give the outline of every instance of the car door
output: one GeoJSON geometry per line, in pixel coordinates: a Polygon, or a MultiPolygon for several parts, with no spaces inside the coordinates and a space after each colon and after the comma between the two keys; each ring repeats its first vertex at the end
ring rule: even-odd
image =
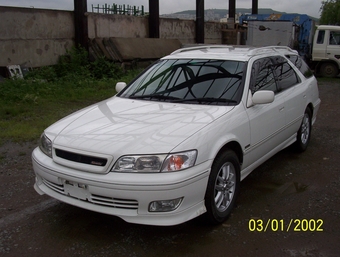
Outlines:
{"type": "MultiPolygon", "coordinates": [[[[288,60],[281,56],[274,59],[274,72],[277,79],[278,85],[278,89],[280,90],[280,94],[284,97],[285,105],[285,116],[286,124],[284,132],[285,138],[287,139],[294,135],[298,130],[301,124],[303,115],[305,111],[307,104],[307,96],[309,81],[307,80],[301,80],[292,66],[288,62],[288,60]]],[[[290,58],[294,63],[298,63],[298,60],[292,60],[295,58],[300,58],[297,56],[291,56],[290,58]]]]}
{"type": "Polygon", "coordinates": [[[317,61],[324,60],[326,57],[326,50],[327,40],[325,40],[326,36],[326,31],[324,30],[317,30],[315,34],[313,47],[312,50],[312,55],[313,61],[317,61]]]}
{"type": "Polygon", "coordinates": [[[246,111],[248,115],[251,134],[251,140],[250,144],[246,150],[250,151],[249,158],[251,159],[250,163],[252,163],[266,159],[277,146],[284,141],[283,131],[285,124],[285,100],[283,95],[278,92],[277,84],[275,78],[272,62],[271,58],[262,58],[253,62],[251,69],[251,76],[249,88],[249,94],[253,94],[259,90],[271,90],[276,94],[273,103],[254,105],[248,101],[252,97],[248,97],[247,109],[246,111]]]}
{"type": "Polygon", "coordinates": [[[335,61],[335,62],[339,63],[340,49],[340,30],[336,31],[335,30],[333,31],[329,31],[329,41],[327,45],[326,53],[328,58],[335,61]]]}

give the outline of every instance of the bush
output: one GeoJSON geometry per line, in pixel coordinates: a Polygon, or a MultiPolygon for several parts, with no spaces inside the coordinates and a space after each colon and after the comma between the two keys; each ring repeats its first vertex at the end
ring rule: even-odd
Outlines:
{"type": "Polygon", "coordinates": [[[79,47],[73,47],[71,50],[67,51],[66,55],[61,56],[59,59],[58,64],[54,67],[57,75],[60,78],[68,77],[71,75],[74,77],[80,76],[81,77],[90,77],[89,68],[90,63],[89,65],[88,55],[87,51],[83,48],[79,47]]]}
{"type": "Polygon", "coordinates": [[[44,67],[35,69],[27,74],[25,77],[27,79],[44,80],[49,81],[55,81],[59,80],[64,81],[74,81],[76,85],[79,81],[83,81],[97,79],[116,79],[124,75],[123,69],[117,64],[109,60],[104,57],[101,57],[92,62],[89,61],[87,52],[84,48],[78,47],[74,47],[70,50],[67,53],[59,58],[57,65],[53,66],[44,67]]]}
{"type": "Polygon", "coordinates": [[[35,69],[31,71],[29,71],[29,73],[25,75],[25,79],[32,80],[36,79],[34,80],[49,81],[54,81],[58,79],[58,77],[55,68],[51,66],[45,66],[47,67],[43,67],[35,69]]]}
{"type": "Polygon", "coordinates": [[[103,79],[110,78],[117,79],[123,75],[123,69],[115,63],[111,62],[104,57],[100,57],[93,62],[91,64],[91,72],[94,78],[99,79],[103,79]]]}

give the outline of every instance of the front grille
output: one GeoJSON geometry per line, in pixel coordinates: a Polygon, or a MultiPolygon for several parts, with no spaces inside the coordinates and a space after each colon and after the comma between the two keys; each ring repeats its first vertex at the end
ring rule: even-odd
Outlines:
{"type": "Polygon", "coordinates": [[[45,179],[42,179],[44,184],[49,188],[52,190],[61,194],[65,194],[64,190],[64,186],[62,185],[51,182],[45,179]]]}
{"type": "Polygon", "coordinates": [[[75,162],[86,164],[103,167],[106,165],[107,161],[107,159],[98,157],[89,156],[76,153],[69,152],[64,150],[56,149],[55,150],[56,156],[58,156],[60,158],[75,162]]]}
{"type": "Polygon", "coordinates": [[[138,202],[135,200],[129,200],[119,199],[108,197],[96,195],[92,195],[91,198],[92,198],[91,201],[92,202],[96,204],[108,206],[116,208],[130,209],[137,210],[138,208],[138,202]]]}
{"type": "MultiPolygon", "coordinates": [[[[90,194],[89,192],[89,198],[85,200],[77,199],[81,201],[89,202],[93,204],[98,205],[114,208],[121,209],[137,210],[138,208],[138,202],[137,200],[125,199],[121,199],[110,197],[98,195],[90,194]]],[[[62,184],[57,184],[47,180],[43,178],[42,180],[44,185],[55,192],[56,192],[63,195],[67,195],[69,197],[73,197],[66,194],[64,189],[64,185],[62,184]]]]}

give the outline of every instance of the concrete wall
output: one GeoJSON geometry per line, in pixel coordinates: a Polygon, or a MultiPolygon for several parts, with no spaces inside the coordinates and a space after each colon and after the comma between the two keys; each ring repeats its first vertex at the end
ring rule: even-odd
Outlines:
{"type": "Polygon", "coordinates": [[[74,23],[73,12],[46,10],[42,10],[31,8],[22,8],[0,7],[0,66],[4,66],[17,64],[29,67],[34,67],[55,64],[59,56],[66,53],[66,49],[70,49],[74,43],[74,23]]]}
{"type": "Polygon", "coordinates": [[[139,17],[123,15],[103,14],[91,13],[87,13],[88,21],[88,34],[90,39],[99,38],[121,37],[126,38],[144,38],[148,37],[148,19],[144,17],[139,17]]]}
{"type": "Polygon", "coordinates": [[[164,18],[160,19],[160,38],[171,39],[177,39],[183,44],[191,44],[195,43],[195,21],[191,20],[185,20],[175,19],[164,18]]]}
{"type": "MultiPolygon", "coordinates": [[[[0,7],[0,67],[11,65],[20,65],[28,67],[35,67],[56,64],[60,55],[62,55],[74,45],[74,14],[70,11],[48,10],[29,8],[0,7]]],[[[87,13],[88,20],[89,36],[90,39],[115,37],[124,38],[148,38],[148,17],[139,17],[107,14],[87,13]]],[[[160,39],[177,39],[183,44],[191,44],[195,43],[195,20],[182,20],[178,19],[160,18],[160,39]]],[[[212,44],[222,44],[222,30],[226,24],[215,22],[207,22],[205,25],[205,43],[212,44]]]]}
{"type": "Polygon", "coordinates": [[[220,44],[224,43],[222,41],[223,37],[222,32],[223,29],[227,28],[227,24],[226,23],[216,22],[205,22],[205,44],[220,44]]]}
{"type": "MultiPolygon", "coordinates": [[[[149,34],[148,29],[148,17],[139,17],[120,15],[112,15],[88,13],[89,37],[90,39],[97,38],[119,37],[128,38],[147,38],[149,34]]],[[[165,18],[160,18],[160,38],[165,39],[178,39],[183,44],[191,44],[195,43],[195,32],[196,26],[194,20],[185,20],[165,18]]],[[[222,44],[222,29],[226,27],[226,23],[212,22],[205,22],[205,43],[210,44],[222,44]]]]}

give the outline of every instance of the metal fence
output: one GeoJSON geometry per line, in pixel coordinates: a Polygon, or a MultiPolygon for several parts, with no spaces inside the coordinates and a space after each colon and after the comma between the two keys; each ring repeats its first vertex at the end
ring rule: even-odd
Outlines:
{"type": "Polygon", "coordinates": [[[144,6],[143,5],[140,7],[129,5],[122,4],[124,5],[118,5],[113,3],[112,5],[104,4],[106,5],[93,5],[92,3],[92,12],[98,13],[111,14],[129,15],[134,16],[143,16],[146,14],[144,10],[144,6]]]}

